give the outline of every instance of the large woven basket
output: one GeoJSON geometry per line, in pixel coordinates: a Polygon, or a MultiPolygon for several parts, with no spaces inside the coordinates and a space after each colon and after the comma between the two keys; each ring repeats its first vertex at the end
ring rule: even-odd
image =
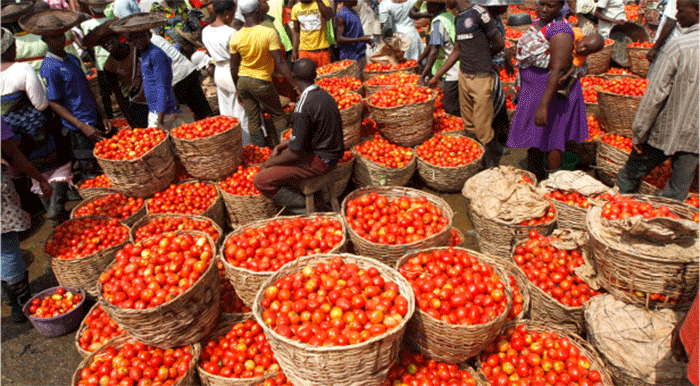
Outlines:
{"type": "Polygon", "coordinates": [[[483,158],[485,151],[483,146],[479,143],[474,141],[482,151],[481,155],[473,161],[465,165],[461,165],[453,167],[444,167],[431,164],[418,155],[416,150],[417,165],[418,173],[430,188],[440,191],[453,192],[457,192],[461,190],[467,180],[481,170],[483,163],[483,158]]]}
{"type": "MultiPolygon", "coordinates": [[[[130,227],[140,219],[145,216],[147,211],[145,201],[144,205],[137,211],[126,219],[120,220],[121,223],[130,227]]],[[[71,210],[70,217],[71,219],[76,218],[76,214],[79,209],[84,206],[92,202],[105,197],[115,192],[110,193],[106,193],[101,195],[96,195],[84,200],[71,210]]]]}
{"type": "Polygon", "coordinates": [[[164,140],[141,156],[132,160],[124,160],[120,161],[104,159],[95,155],[98,163],[115,189],[125,195],[139,197],[148,197],[167,188],[175,178],[175,158],[171,146],[169,134],[164,140]]]}
{"type": "Polygon", "coordinates": [[[536,10],[537,6],[537,0],[527,0],[517,5],[518,8],[524,10],[536,10]]]}
{"type": "MultiPolygon", "coordinates": [[[[145,344],[166,348],[181,346],[198,342],[216,328],[220,312],[219,300],[220,296],[219,275],[215,258],[212,258],[208,267],[197,281],[188,289],[173,299],[158,306],[144,309],[123,309],[108,302],[102,295],[102,286],[98,281],[99,301],[106,313],[131,336],[145,344]]],[[[215,245],[209,236],[201,232],[185,231],[177,231],[176,234],[188,233],[206,237],[214,252],[215,245]]]]}
{"type": "Polygon", "coordinates": [[[627,46],[627,54],[630,66],[630,70],[635,74],[641,77],[646,77],[649,70],[650,64],[646,56],[650,49],[650,48],[635,47],[631,47],[627,46]]]}
{"type": "MultiPolygon", "coordinates": [[[[353,172],[355,161],[357,158],[353,152],[353,157],[349,161],[335,165],[337,166],[331,170],[329,178],[331,182],[330,193],[335,197],[341,196],[345,191],[353,172]]],[[[326,194],[324,190],[324,200],[328,201],[329,197],[325,197],[326,194]]]]}
{"type": "Polygon", "coordinates": [[[131,234],[132,240],[136,241],[136,234],[139,229],[151,223],[154,219],[166,217],[169,218],[180,218],[185,217],[192,220],[201,221],[209,221],[218,234],[218,238],[214,242],[217,247],[217,251],[221,244],[224,237],[224,234],[222,229],[216,222],[211,219],[207,217],[198,215],[178,214],[162,214],[148,214],[143,217],[135,223],[131,228],[131,234]]]}
{"type": "Polygon", "coordinates": [[[171,139],[178,157],[188,174],[197,179],[218,181],[232,174],[240,164],[242,157],[242,133],[240,123],[221,132],[203,138],[187,139],[179,138],[171,134],[171,139]]]}
{"type": "Polygon", "coordinates": [[[601,116],[600,115],[600,111],[599,104],[597,103],[593,103],[585,102],[586,108],[586,114],[593,115],[597,117],[601,116]]]}
{"type": "Polygon", "coordinates": [[[360,71],[359,67],[356,61],[352,60],[352,63],[349,65],[340,69],[323,74],[317,75],[316,79],[330,78],[335,77],[340,78],[348,76],[359,79],[360,71]]]}
{"type": "Polygon", "coordinates": [[[598,94],[598,103],[601,111],[604,116],[607,133],[623,135],[629,138],[633,137],[632,124],[635,118],[636,113],[642,98],[641,96],[628,96],[602,91],[598,86],[596,90],[598,94]]]}
{"type": "MultiPolygon", "coordinates": [[[[82,360],[72,377],[71,385],[76,386],[80,380],[81,371],[89,366],[95,358],[103,355],[108,348],[112,347],[118,349],[128,343],[133,343],[137,340],[127,335],[123,335],[110,340],[97,350],[82,360]]],[[[173,386],[189,386],[196,385],[196,368],[199,356],[201,352],[201,346],[199,343],[190,344],[190,352],[192,357],[189,363],[189,367],[187,371],[173,386]]]]}
{"type": "MultiPolygon", "coordinates": [[[[85,318],[84,317],[75,335],[74,344],[79,354],[84,358],[88,357],[92,352],[83,349],[80,345],[79,340],[83,333],[88,329],[88,325],[85,322],[85,318]]],[[[101,304],[95,303],[85,315],[86,317],[101,304]]],[[[101,345],[100,348],[110,342],[108,341],[101,345]]]]}
{"type": "MultiPolygon", "coordinates": [[[[512,293],[507,275],[502,268],[502,264],[495,258],[466,249],[449,247],[466,252],[470,255],[476,257],[480,264],[487,264],[492,266],[506,288],[505,292],[508,300],[506,309],[498,316],[487,323],[468,326],[446,323],[433,317],[418,308],[408,324],[408,336],[420,350],[422,354],[428,358],[447,363],[460,363],[476,355],[480,352],[497,337],[506,322],[507,316],[512,305],[512,293]]],[[[447,249],[447,247],[438,247],[425,249],[405,255],[396,262],[397,270],[411,258],[420,253],[430,253],[447,249]]]]}
{"type": "Polygon", "coordinates": [[[339,111],[341,116],[344,146],[345,150],[350,149],[360,141],[360,131],[362,119],[363,105],[362,100],[354,105],[345,109],[339,111]]]}
{"type": "MultiPolygon", "coordinates": [[[[655,256],[633,248],[622,241],[610,243],[603,238],[604,227],[601,218],[602,207],[592,207],[589,211],[586,222],[589,233],[589,243],[597,266],[599,283],[609,292],[618,299],[630,304],[652,308],[676,308],[692,301],[698,292],[698,255],[691,259],[678,256],[655,256]],[[667,300],[663,302],[652,302],[649,295],[658,293],[666,296],[667,300]],[[674,298],[677,303],[668,302],[674,298]]],[[[697,210],[690,206],[671,199],[656,196],[630,195],[635,200],[652,204],[655,208],[661,205],[665,205],[681,218],[691,219],[697,210]]]]}
{"type": "MultiPolygon", "coordinates": [[[[225,205],[222,196],[217,189],[217,196],[213,203],[204,211],[198,214],[200,216],[207,217],[216,223],[219,227],[223,228],[225,224],[224,215],[225,205]]],[[[183,215],[180,213],[153,213],[150,209],[147,201],[145,205],[147,214],[174,215],[183,215]]],[[[178,183],[178,185],[197,182],[196,180],[190,180],[183,180],[178,183]]],[[[209,182],[205,184],[207,184],[216,188],[216,184],[209,182]]]]}
{"type": "Polygon", "coordinates": [[[557,214],[557,228],[563,228],[578,229],[585,230],[585,220],[587,212],[587,209],[582,208],[575,205],[571,205],[565,202],[557,200],[553,198],[548,198],[547,200],[554,204],[557,214]]]}
{"type": "Polygon", "coordinates": [[[77,187],[76,189],[78,193],[82,198],[83,200],[87,200],[96,196],[100,196],[109,194],[117,192],[114,188],[108,187],[103,187],[81,188],[77,187]]]}
{"type": "MultiPolygon", "coordinates": [[[[502,270],[508,275],[513,277],[515,283],[518,288],[523,299],[523,311],[513,320],[506,320],[506,326],[525,320],[531,319],[530,318],[532,300],[531,291],[529,287],[529,281],[525,275],[521,274],[522,272],[512,259],[504,259],[496,258],[497,263],[502,270]]],[[[511,290],[512,292],[512,285],[511,290]]]]}
{"type": "MultiPolygon", "coordinates": [[[[412,66],[414,67],[400,68],[388,70],[372,71],[363,71],[364,77],[365,80],[369,80],[375,76],[385,74],[383,75],[388,75],[402,71],[409,73],[418,73],[418,66],[412,66]]],[[[368,91],[366,95],[371,95],[368,91]]]]}
{"type": "Polygon", "coordinates": [[[367,104],[371,116],[377,123],[381,134],[391,142],[398,145],[406,147],[411,147],[419,145],[424,142],[432,136],[432,129],[434,117],[434,113],[435,99],[437,94],[434,90],[431,97],[428,100],[407,105],[398,106],[385,108],[367,104]]]}
{"type": "Polygon", "coordinates": [[[614,43],[610,43],[605,45],[601,51],[594,53],[588,56],[588,62],[589,68],[588,75],[599,74],[607,72],[610,68],[611,64],[611,56],[613,48],[614,43]]]}
{"type": "Polygon", "coordinates": [[[419,190],[406,187],[391,186],[371,187],[358,189],[352,192],[343,200],[341,214],[356,253],[375,259],[393,267],[400,257],[409,253],[427,248],[447,246],[449,242],[450,231],[454,214],[451,208],[442,198],[419,190]],[[438,233],[418,241],[409,244],[393,245],[387,245],[371,242],[358,235],[348,224],[346,218],[346,208],[348,201],[369,193],[375,193],[387,197],[389,201],[405,196],[409,198],[416,198],[425,196],[431,204],[442,210],[442,215],[448,219],[449,223],[438,233]]]}
{"type": "MultiPolygon", "coordinates": [[[[260,304],[264,296],[264,290],[259,291],[256,296],[253,309],[253,314],[257,321],[263,328],[265,334],[286,377],[295,385],[314,386],[330,385],[339,386],[373,386],[381,384],[386,377],[391,366],[397,358],[401,348],[403,335],[408,321],[414,313],[415,306],[413,292],[407,281],[394,269],[370,258],[348,254],[339,254],[344,262],[357,264],[360,269],[376,267],[383,278],[395,282],[399,288],[399,294],[408,299],[408,312],[399,325],[381,335],[361,343],[347,346],[320,347],[303,344],[281,336],[269,328],[262,319],[263,308],[260,304]]],[[[326,262],[338,254],[321,254],[302,257],[287,264],[274,274],[263,284],[263,289],[288,275],[300,272],[306,266],[313,266],[320,262],[326,262]]]]}
{"type": "MultiPolygon", "coordinates": [[[[239,297],[245,305],[252,309],[256,294],[266,280],[276,272],[268,271],[258,272],[247,269],[234,266],[227,262],[224,253],[224,248],[222,248],[218,257],[222,261],[227,279],[230,281],[239,297]]],[[[310,215],[292,216],[280,216],[269,219],[254,221],[228,234],[222,245],[226,245],[226,240],[232,236],[243,233],[246,228],[257,228],[264,227],[270,221],[274,219],[278,221],[297,218],[312,219],[319,217],[329,218],[333,220],[341,222],[345,229],[345,224],[340,215],[332,212],[326,213],[314,213],[310,215]]],[[[342,241],[335,246],[329,253],[337,253],[344,252],[347,241],[344,228],[342,241]]]]}
{"type": "MultiPolygon", "coordinates": [[[[628,160],[630,154],[623,150],[604,142],[601,137],[598,141],[598,147],[596,155],[596,168],[608,176],[613,178],[612,185],[614,185],[614,180],[619,172],[628,160]]],[[[611,181],[602,181],[606,183],[611,181]]]]}
{"type": "MultiPolygon", "coordinates": [[[[63,286],[79,287],[92,297],[100,296],[97,287],[98,277],[104,272],[105,268],[111,264],[115,257],[117,251],[130,241],[130,237],[126,237],[128,239],[121,243],[101,250],[89,255],[83,257],[71,259],[58,259],[49,255],[52,270],[59,284],[63,286]]],[[[53,238],[55,229],[50,232],[46,239],[43,250],[46,250],[46,243],[53,238]]],[[[98,219],[107,219],[106,217],[86,216],[86,217],[98,219]]],[[[125,226],[128,230],[128,226],[121,224],[125,226]]]]}
{"type": "Polygon", "coordinates": [[[245,224],[252,221],[267,219],[273,216],[276,212],[276,208],[274,202],[262,194],[252,195],[235,195],[227,192],[222,189],[219,184],[216,184],[217,189],[223,199],[228,217],[229,224],[245,224]]]}
{"type": "Polygon", "coordinates": [[[361,187],[368,186],[380,186],[384,185],[391,186],[401,186],[406,185],[416,170],[417,164],[415,152],[412,160],[406,165],[400,168],[391,168],[374,162],[368,159],[361,154],[353,147],[352,151],[355,156],[355,163],[354,167],[353,178],[356,184],[361,187]]]}

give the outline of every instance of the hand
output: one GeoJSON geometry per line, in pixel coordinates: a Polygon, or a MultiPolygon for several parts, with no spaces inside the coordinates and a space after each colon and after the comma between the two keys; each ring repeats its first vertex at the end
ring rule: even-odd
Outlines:
{"type": "Polygon", "coordinates": [[[642,150],[641,146],[643,146],[640,144],[633,144],[633,148],[636,153],[641,154],[642,154],[642,150]]]}
{"type": "Polygon", "coordinates": [[[646,57],[649,62],[653,62],[654,59],[658,50],[657,51],[656,47],[652,47],[648,52],[646,56],[646,57]]]}
{"type": "Polygon", "coordinates": [[[41,182],[40,183],[40,187],[42,194],[43,197],[49,200],[53,193],[53,188],[48,181],[43,181],[41,182]]]}
{"type": "Polygon", "coordinates": [[[546,106],[539,106],[537,110],[534,119],[535,117],[535,124],[542,127],[547,125],[548,107],[546,106]]]}
{"type": "Polygon", "coordinates": [[[680,331],[683,321],[680,321],[673,330],[671,334],[671,348],[672,354],[675,360],[686,363],[689,361],[687,354],[680,338],[680,331]]]}
{"type": "Polygon", "coordinates": [[[242,98],[241,98],[239,93],[236,93],[236,97],[239,104],[242,106],[243,104],[242,98]]]}
{"type": "Polygon", "coordinates": [[[297,96],[300,96],[302,92],[298,86],[296,86],[295,85],[294,90],[297,96]]]}
{"type": "Polygon", "coordinates": [[[514,76],[515,74],[515,69],[512,64],[506,61],[504,66],[507,74],[509,76],[514,76]]]}
{"type": "Polygon", "coordinates": [[[371,36],[365,35],[367,36],[362,37],[362,41],[367,44],[373,44],[374,42],[374,38],[371,36]]]}
{"type": "Polygon", "coordinates": [[[105,133],[108,134],[112,132],[113,127],[110,120],[107,118],[103,118],[103,124],[105,129],[105,133]]]}
{"type": "Polygon", "coordinates": [[[437,77],[432,77],[428,83],[428,87],[432,88],[436,88],[438,84],[439,80],[437,77]]]}
{"type": "Polygon", "coordinates": [[[88,138],[95,143],[99,142],[107,138],[98,130],[94,127],[90,125],[83,123],[79,128],[83,133],[88,138]]]}

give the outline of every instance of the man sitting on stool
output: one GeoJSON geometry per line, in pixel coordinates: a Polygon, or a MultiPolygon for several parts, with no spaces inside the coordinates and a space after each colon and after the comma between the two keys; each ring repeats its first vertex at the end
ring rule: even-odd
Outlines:
{"type": "Polygon", "coordinates": [[[293,64],[293,75],[302,92],[295,107],[292,118],[292,133],[290,138],[274,148],[269,158],[262,165],[260,171],[254,178],[254,186],[264,195],[271,198],[279,207],[285,206],[292,213],[305,213],[305,197],[300,190],[304,181],[330,172],[341,158],[344,152],[342,123],[337,104],[331,95],[314,83],[316,76],[316,66],[312,60],[303,57],[293,64]]]}

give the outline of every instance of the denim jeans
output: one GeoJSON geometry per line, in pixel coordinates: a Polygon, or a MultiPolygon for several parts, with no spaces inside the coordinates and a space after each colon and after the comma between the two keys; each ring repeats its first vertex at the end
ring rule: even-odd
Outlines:
{"type": "Polygon", "coordinates": [[[0,278],[9,285],[12,285],[20,281],[23,277],[26,270],[26,266],[20,248],[18,232],[12,231],[4,233],[0,236],[1,245],[1,249],[0,253],[1,257],[0,271],[0,278]]]}
{"type": "Polygon", "coordinates": [[[664,188],[659,194],[659,196],[670,198],[681,201],[685,200],[694,177],[694,174],[698,165],[698,154],[683,152],[678,152],[669,157],[663,151],[646,144],[641,146],[642,153],[639,153],[633,149],[626,163],[618,175],[617,184],[622,194],[636,192],[642,178],[652,170],[665,161],[670,158],[672,163],[672,174],[670,179],[664,188]]]}

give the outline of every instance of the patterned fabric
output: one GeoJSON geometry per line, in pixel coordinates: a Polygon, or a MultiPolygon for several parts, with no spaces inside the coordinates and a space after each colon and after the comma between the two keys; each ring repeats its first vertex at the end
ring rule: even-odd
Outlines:
{"type": "Polygon", "coordinates": [[[550,50],[549,39],[553,36],[560,33],[569,33],[573,39],[574,34],[570,25],[565,21],[554,21],[539,29],[535,28],[540,20],[536,20],[519,40],[517,46],[516,55],[517,67],[524,68],[531,66],[542,68],[548,68],[550,59],[550,50]]]}
{"type": "Polygon", "coordinates": [[[163,25],[157,28],[157,33],[167,39],[171,44],[175,44],[178,35],[176,30],[180,30],[184,32],[192,32],[189,23],[189,16],[187,7],[183,4],[174,9],[168,7],[161,3],[154,3],[151,8],[151,12],[163,13],[168,19],[163,25]]]}
{"type": "MultiPolygon", "coordinates": [[[[46,122],[46,118],[43,113],[32,106],[18,109],[8,112],[3,115],[5,122],[14,133],[26,133],[33,137],[37,135],[40,128],[44,126],[46,122]]],[[[5,96],[2,96],[3,102],[5,102],[5,96]]]]}
{"type": "Polygon", "coordinates": [[[1,205],[1,232],[4,233],[14,231],[22,231],[30,228],[31,219],[29,214],[21,209],[20,199],[15,189],[6,166],[2,164],[1,175],[1,188],[2,192],[1,205]]]}

